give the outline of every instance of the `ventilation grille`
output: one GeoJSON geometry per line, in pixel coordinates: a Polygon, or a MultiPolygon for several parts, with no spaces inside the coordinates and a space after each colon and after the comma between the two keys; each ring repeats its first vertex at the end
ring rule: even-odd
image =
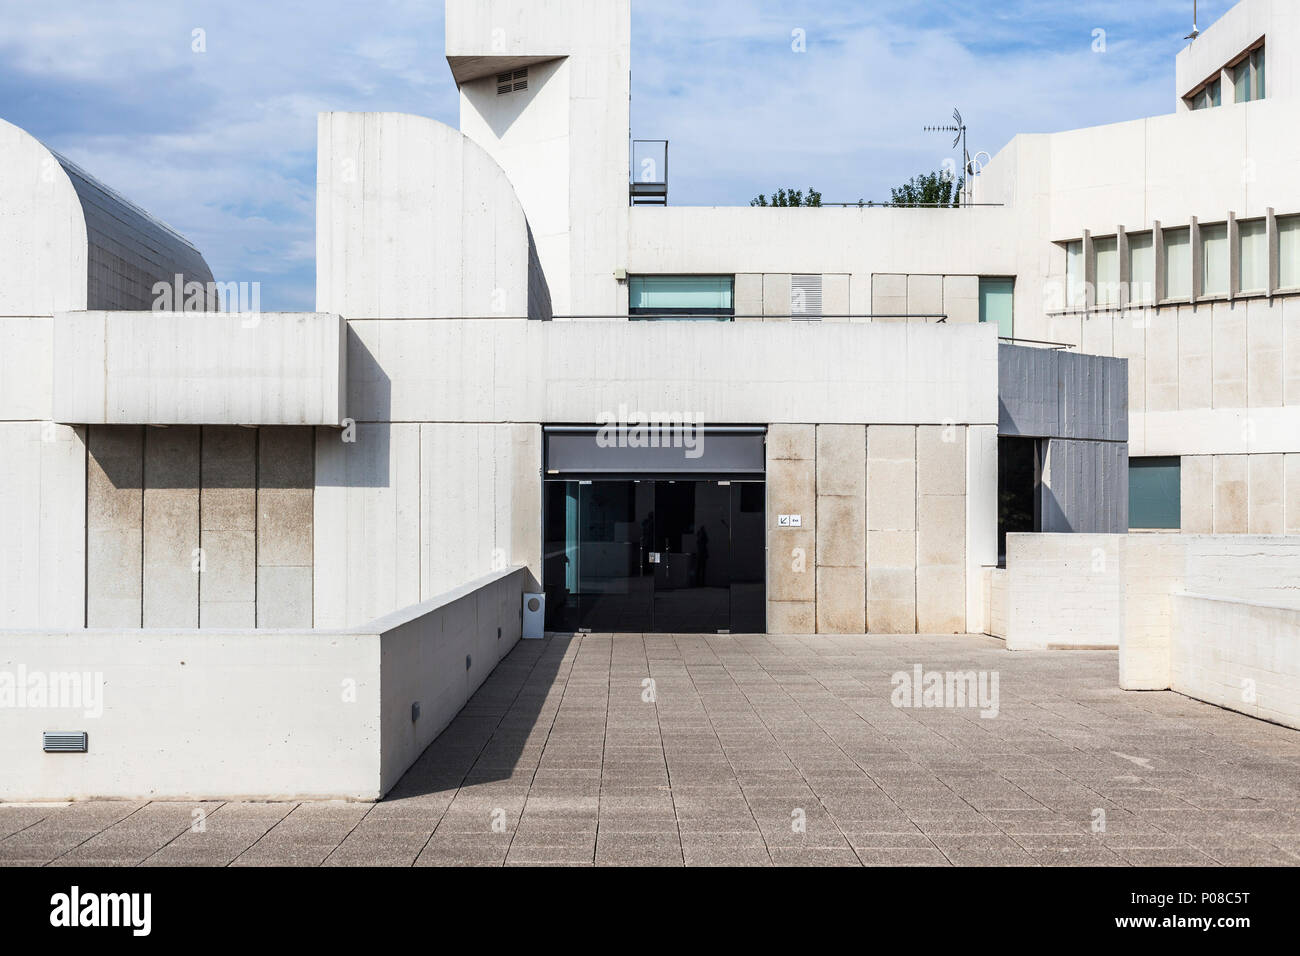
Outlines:
{"type": "Polygon", "coordinates": [[[528,68],[524,68],[497,75],[497,94],[501,95],[528,89],[528,68]]]}
{"type": "Polygon", "coordinates": [[[823,312],[822,299],[823,277],[819,275],[791,275],[791,315],[794,320],[807,320],[816,321],[821,319],[823,312]]]}
{"type": "Polygon", "coordinates": [[[43,751],[51,753],[85,753],[88,749],[88,736],[86,732],[43,732],[43,751]]]}

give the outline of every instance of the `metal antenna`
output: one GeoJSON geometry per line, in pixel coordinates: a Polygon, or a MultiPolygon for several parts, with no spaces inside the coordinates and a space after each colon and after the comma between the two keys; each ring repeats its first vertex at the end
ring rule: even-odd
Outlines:
{"type": "Polygon", "coordinates": [[[1194,40],[1199,37],[1200,33],[1198,26],[1198,0],[1193,0],[1194,4],[1194,19],[1192,32],[1183,39],[1194,40]]]}
{"type": "MultiPolygon", "coordinates": [[[[938,131],[956,133],[952,145],[954,149],[960,141],[962,146],[964,175],[963,192],[966,197],[965,201],[970,202],[971,180],[970,158],[966,146],[966,138],[967,128],[959,111],[956,107],[953,113],[954,125],[924,126],[923,131],[931,132],[938,131]]],[[[959,197],[959,206],[962,201],[959,197]]]]}

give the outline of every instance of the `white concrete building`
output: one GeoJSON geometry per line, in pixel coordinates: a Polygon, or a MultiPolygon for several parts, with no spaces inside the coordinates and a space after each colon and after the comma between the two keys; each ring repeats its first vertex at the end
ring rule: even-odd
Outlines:
{"type": "Polygon", "coordinates": [[[101,742],[73,764],[31,751],[35,731],[57,730],[41,711],[1,711],[0,758],[27,775],[0,796],[136,795],[148,761],[122,761],[126,748],[145,746],[174,760],[162,790],[175,794],[379,796],[391,785],[523,632],[522,594],[541,589],[551,630],[819,633],[958,633],[991,630],[994,568],[1007,532],[1124,533],[1133,525],[1213,532],[1300,533],[1300,144],[1294,126],[1299,21],[1291,3],[1244,0],[1179,57],[1176,112],[1096,129],[1015,138],[976,180],[977,206],[958,208],[698,208],[635,204],[664,190],[662,156],[630,158],[629,0],[447,0],[447,59],[461,95],[461,130],[400,113],[323,113],[318,130],[317,313],[238,314],[157,308],[156,283],[212,281],[195,249],[12,126],[0,126],[0,162],[28,173],[0,184],[0,427],[6,438],[0,487],[0,665],[116,669],[118,689],[101,742]],[[257,712],[227,737],[199,731],[235,708],[257,712]],[[158,723],[150,708],[163,700],[188,718],[158,723]],[[249,752],[266,761],[268,778],[247,773],[249,752]]]}

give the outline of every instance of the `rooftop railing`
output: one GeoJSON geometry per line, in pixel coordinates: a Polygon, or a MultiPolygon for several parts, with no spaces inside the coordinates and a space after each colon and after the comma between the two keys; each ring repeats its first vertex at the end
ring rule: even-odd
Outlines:
{"type": "Polygon", "coordinates": [[[632,140],[630,199],[631,205],[667,205],[668,179],[668,140],[632,140]]]}

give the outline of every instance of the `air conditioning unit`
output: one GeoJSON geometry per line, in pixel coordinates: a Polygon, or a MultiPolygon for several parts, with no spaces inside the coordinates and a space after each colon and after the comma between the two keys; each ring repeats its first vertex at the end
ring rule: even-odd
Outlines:
{"type": "Polygon", "coordinates": [[[545,635],[545,593],[523,593],[522,622],[522,638],[527,639],[542,639],[545,635]]]}

